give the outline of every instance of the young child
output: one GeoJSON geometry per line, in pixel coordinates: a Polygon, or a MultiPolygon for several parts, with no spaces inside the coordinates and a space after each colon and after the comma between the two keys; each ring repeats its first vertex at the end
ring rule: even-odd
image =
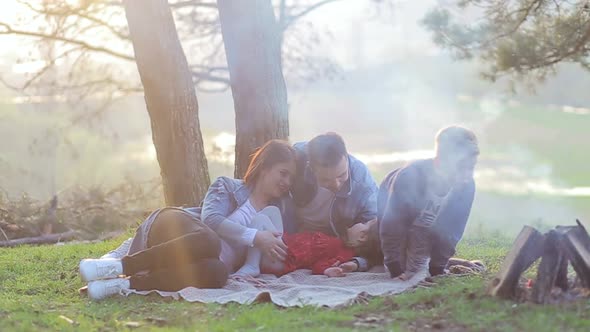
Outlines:
{"type": "MultiPolygon", "coordinates": [[[[273,261],[261,256],[258,249],[250,248],[245,265],[235,275],[257,276],[260,272],[272,274],[280,276],[298,269],[311,269],[313,274],[323,274],[329,277],[343,277],[348,272],[358,271],[359,265],[354,256],[360,256],[368,258],[372,261],[377,262],[382,260],[380,248],[377,219],[364,223],[358,223],[347,229],[347,236],[345,240],[318,232],[307,232],[292,234],[284,234],[282,239],[288,248],[287,257],[284,262],[273,261]]],[[[257,219],[258,223],[250,226],[263,230],[277,231],[275,221],[257,219]]]]}

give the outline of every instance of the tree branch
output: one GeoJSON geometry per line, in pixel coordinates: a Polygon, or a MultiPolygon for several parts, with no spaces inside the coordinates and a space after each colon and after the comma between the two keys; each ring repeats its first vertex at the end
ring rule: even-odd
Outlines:
{"type": "Polygon", "coordinates": [[[9,25],[0,21],[0,27],[4,27],[6,29],[4,31],[0,31],[0,35],[18,35],[52,40],[80,46],[88,50],[109,55],[117,58],[129,61],[135,61],[135,57],[103,47],[91,45],[83,41],[78,40],[64,37],[53,34],[48,34],[37,32],[14,29],[9,25]]]}
{"type": "Polygon", "coordinates": [[[193,80],[197,83],[203,80],[220,83],[229,84],[230,82],[229,78],[218,76],[213,75],[211,72],[205,71],[194,71],[192,72],[193,80]]]}
{"type": "Polygon", "coordinates": [[[117,30],[111,25],[105,21],[101,19],[84,12],[87,7],[71,8],[72,7],[67,8],[70,10],[52,10],[48,8],[39,9],[34,6],[28,2],[24,1],[17,1],[25,6],[30,10],[39,14],[47,16],[52,16],[65,18],[74,15],[85,19],[96,24],[100,27],[106,28],[114,35],[120,38],[120,39],[129,40],[129,35],[117,30]]]}
{"type": "Polygon", "coordinates": [[[76,15],[83,18],[88,20],[96,24],[101,27],[103,27],[107,29],[114,35],[124,40],[130,40],[130,36],[126,33],[122,33],[122,32],[117,30],[106,22],[102,20],[95,17],[78,12],[76,15]]]}
{"type": "Polygon", "coordinates": [[[204,2],[201,0],[188,0],[186,1],[180,1],[172,3],[169,4],[169,7],[174,9],[186,7],[199,7],[217,9],[217,4],[214,2],[204,2]]]}
{"type": "Polygon", "coordinates": [[[296,21],[313,11],[323,6],[337,1],[342,1],[340,0],[323,0],[310,6],[296,14],[292,15],[285,15],[284,21],[282,27],[281,25],[281,30],[284,31],[296,21]]]}
{"type": "Polygon", "coordinates": [[[50,60],[51,61],[47,64],[40,70],[31,78],[25,82],[20,90],[24,90],[28,88],[33,82],[39,78],[50,69],[54,65],[56,61],[67,56],[71,53],[82,50],[81,49],[81,47],[76,47],[66,51],[50,60]]]}
{"type": "Polygon", "coordinates": [[[590,42],[590,23],[589,23],[586,31],[581,38],[572,49],[564,53],[558,52],[546,57],[544,61],[537,64],[531,65],[528,68],[532,70],[550,66],[554,65],[570,57],[587,51],[585,45],[590,42]]]}
{"type": "Polygon", "coordinates": [[[0,247],[14,247],[22,245],[33,244],[51,244],[56,243],[62,241],[69,241],[80,235],[78,231],[69,230],[69,231],[62,233],[53,234],[45,235],[34,237],[30,237],[10,240],[4,241],[0,241],[0,247]]]}
{"type": "Polygon", "coordinates": [[[524,13],[513,27],[507,31],[498,35],[497,35],[490,39],[483,42],[482,44],[485,45],[491,44],[495,41],[508,36],[514,33],[520,29],[529,16],[535,5],[539,6],[543,0],[535,0],[530,2],[526,8],[521,8],[507,15],[510,16],[519,12],[524,12],[524,13]]]}

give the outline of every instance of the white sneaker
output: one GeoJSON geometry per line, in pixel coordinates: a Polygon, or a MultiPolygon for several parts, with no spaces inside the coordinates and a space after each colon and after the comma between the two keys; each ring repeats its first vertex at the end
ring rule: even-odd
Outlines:
{"type": "Polygon", "coordinates": [[[123,274],[123,268],[122,263],[120,259],[110,258],[104,258],[102,259],[84,259],[80,262],[79,269],[82,280],[86,282],[96,280],[102,279],[117,278],[118,276],[123,274]]]}
{"type": "Polygon", "coordinates": [[[87,292],[90,299],[97,301],[113,295],[120,294],[122,290],[129,289],[130,287],[130,283],[128,279],[124,278],[114,278],[116,279],[98,280],[89,282],[88,285],[87,292]]]}

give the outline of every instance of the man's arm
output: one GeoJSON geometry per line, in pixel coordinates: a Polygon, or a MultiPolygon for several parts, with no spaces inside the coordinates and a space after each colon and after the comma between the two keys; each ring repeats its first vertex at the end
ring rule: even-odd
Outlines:
{"type": "Polygon", "coordinates": [[[475,193],[475,182],[472,180],[459,189],[452,197],[446,208],[442,211],[438,221],[434,226],[433,245],[431,253],[430,270],[431,275],[435,275],[443,273],[449,259],[454,255],[456,246],[462,237],[470,214],[475,193]]]}
{"type": "MultiPolygon", "coordinates": [[[[363,199],[361,208],[354,218],[353,224],[360,223],[365,223],[377,218],[377,205],[378,189],[376,184],[367,167],[363,164],[360,170],[364,171],[363,178],[364,189],[362,195],[363,199]]],[[[369,258],[357,256],[353,257],[358,265],[358,271],[363,272],[368,270],[371,268],[369,258]]]]}
{"type": "Polygon", "coordinates": [[[366,189],[363,195],[365,199],[363,202],[362,207],[359,212],[355,217],[354,224],[362,222],[362,224],[377,218],[377,199],[378,193],[377,188],[371,187],[366,189]]]}
{"type": "Polygon", "coordinates": [[[402,263],[405,259],[406,241],[413,216],[412,208],[415,204],[417,183],[412,183],[416,180],[411,169],[402,169],[395,176],[387,177],[381,185],[380,195],[386,195],[384,203],[382,219],[379,222],[381,245],[384,256],[384,263],[387,267],[392,278],[399,276],[404,270],[402,263]]]}
{"type": "Polygon", "coordinates": [[[475,194],[475,182],[472,180],[465,184],[454,193],[450,199],[446,208],[442,211],[438,221],[434,226],[437,233],[443,235],[445,239],[454,248],[462,237],[470,214],[475,194]]]}
{"type": "MultiPolygon", "coordinates": [[[[361,222],[365,223],[369,221],[377,218],[377,187],[373,188],[367,188],[366,195],[367,199],[365,201],[362,209],[355,219],[355,224],[361,222]]],[[[370,263],[368,258],[364,257],[356,256],[354,258],[358,264],[358,271],[363,272],[368,270],[371,268],[370,263]]]]}

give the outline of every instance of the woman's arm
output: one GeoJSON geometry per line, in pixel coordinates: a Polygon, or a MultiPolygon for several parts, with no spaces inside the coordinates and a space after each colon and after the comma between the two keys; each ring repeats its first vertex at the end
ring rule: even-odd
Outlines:
{"type": "Polygon", "coordinates": [[[286,247],[277,235],[270,231],[261,231],[241,225],[230,220],[228,218],[236,208],[231,200],[229,182],[234,180],[224,177],[219,177],[209,188],[204,200],[201,215],[203,222],[217,233],[221,237],[228,242],[248,246],[254,246],[258,248],[265,254],[271,257],[282,260],[286,257],[286,247]]]}
{"type": "Polygon", "coordinates": [[[231,179],[224,177],[218,177],[215,182],[211,184],[204,199],[201,214],[202,221],[226,241],[242,245],[251,246],[253,245],[256,229],[246,227],[227,219],[234,211],[237,208],[232,201],[230,186],[231,179]]]}
{"type": "Polygon", "coordinates": [[[230,179],[225,177],[219,177],[211,184],[206,194],[202,205],[201,216],[202,221],[209,227],[216,232],[220,224],[227,219],[227,218],[236,208],[233,204],[230,194],[230,190],[228,187],[230,179]]]}

